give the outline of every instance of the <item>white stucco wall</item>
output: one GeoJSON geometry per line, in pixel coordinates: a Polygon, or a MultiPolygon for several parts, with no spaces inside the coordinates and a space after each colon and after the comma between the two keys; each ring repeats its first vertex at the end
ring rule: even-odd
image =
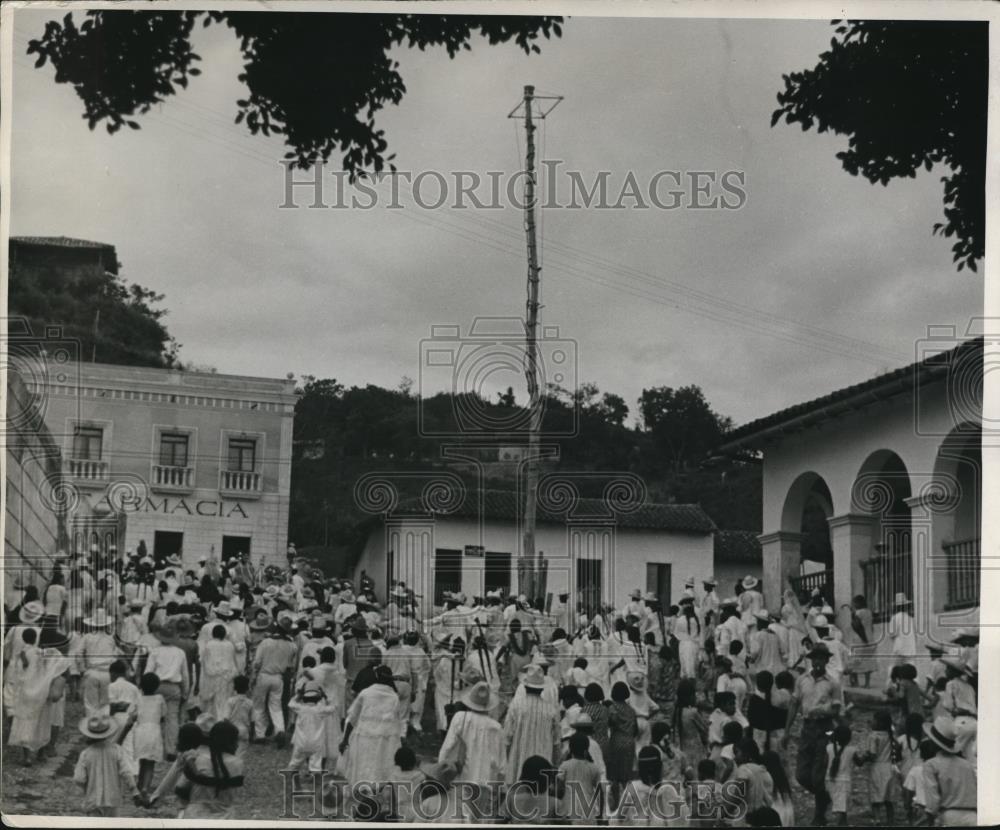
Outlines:
{"type": "Polygon", "coordinates": [[[832,502],[831,541],[834,549],[835,591],[838,605],[863,589],[863,576],[858,561],[872,555],[879,525],[869,534],[863,521],[866,511],[858,502],[856,484],[859,479],[866,462],[873,453],[886,450],[896,453],[905,465],[909,489],[913,535],[914,603],[921,634],[936,638],[937,634],[958,626],[976,624],[979,609],[945,613],[947,574],[941,544],[967,535],[981,513],[981,495],[965,487],[960,501],[932,507],[920,494],[956,489],[949,462],[940,463],[938,455],[945,438],[961,423],[967,423],[976,413],[975,398],[950,404],[945,382],[938,381],[921,387],[916,395],[905,394],[829,419],[807,429],[782,437],[764,449],[763,478],[763,541],[765,556],[765,581],[771,585],[769,605],[781,604],[773,587],[779,584],[774,569],[783,549],[783,569],[787,571],[797,545],[791,537],[800,530],[801,502],[796,496],[795,482],[806,473],[820,476],[829,489],[832,502]]]}
{"type": "MultiPolygon", "coordinates": [[[[646,565],[654,563],[671,565],[670,601],[676,601],[687,577],[692,576],[699,581],[713,572],[713,542],[711,534],[695,534],[596,526],[540,524],[536,532],[536,549],[544,555],[548,563],[547,593],[573,592],[576,557],[602,559],[604,600],[621,605],[634,587],[646,591],[646,565]]],[[[405,517],[373,530],[357,563],[355,579],[363,568],[377,580],[379,597],[384,597],[387,548],[396,549],[396,578],[402,578],[428,603],[433,597],[433,551],[438,548],[464,550],[466,545],[482,546],[488,551],[512,553],[511,591],[517,592],[517,553],[520,548],[520,530],[512,523],[489,521],[481,524],[470,519],[439,519],[432,521],[405,517]]],[[[462,590],[469,595],[481,595],[484,559],[465,556],[462,561],[462,590]]]]}

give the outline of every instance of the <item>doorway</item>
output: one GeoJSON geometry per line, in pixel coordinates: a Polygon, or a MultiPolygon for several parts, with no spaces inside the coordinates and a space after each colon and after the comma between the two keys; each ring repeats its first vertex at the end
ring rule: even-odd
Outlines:
{"type": "Polygon", "coordinates": [[[602,573],[603,559],[579,558],[576,561],[576,585],[578,605],[578,609],[582,609],[589,618],[600,612],[602,596],[602,573]]]}
{"type": "Polygon", "coordinates": [[[167,557],[175,554],[182,556],[183,538],[183,533],[170,531],[154,531],[154,559],[158,562],[162,561],[167,557]]]}
{"type": "Polygon", "coordinates": [[[511,553],[507,553],[487,551],[485,555],[484,582],[484,592],[502,590],[505,596],[510,595],[512,558],[511,553]]]}
{"type": "Polygon", "coordinates": [[[659,598],[661,608],[665,612],[670,606],[671,580],[671,564],[648,563],[646,567],[646,590],[659,598]]]}
{"type": "Polygon", "coordinates": [[[462,565],[463,551],[451,549],[436,549],[434,567],[434,602],[438,605],[444,605],[444,591],[455,592],[461,591],[462,579],[462,565]]]}
{"type": "Polygon", "coordinates": [[[238,554],[244,554],[248,560],[251,552],[251,537],[243,536],[228,536],[224,535],[222,539],[222,557],[224,562],[238,554]]]}

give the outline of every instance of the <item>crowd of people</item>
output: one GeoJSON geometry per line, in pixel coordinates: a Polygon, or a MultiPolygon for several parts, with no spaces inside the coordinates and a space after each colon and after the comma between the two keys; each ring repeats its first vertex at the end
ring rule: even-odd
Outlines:
{"type": "Polygon", "coordinates": [[[663,609],[656,595],[634,590],[620,608],[574,609],[564,593],[543,612],[540,602],[491,590],[480,598],[445,592],[439,612],[422,618],[414,591],[401,582],[387,586],[380,603],[374,580],[330,578],[289,551],[287,567],[255,566],[242,554],[221,562],[207,556],[188,569],[179,555],[155,557],[140,549],[60,556],[42,584],[7,584],[3,698],[7,751],[30,765],[64,740],[66,702],[80,700],[84,715],[77,728],[86,742],[74,766],[87,814],[113,815],[129,800],[146,808],[175,798],[181,818],[234,818],[247,758],[264,741],[289,752],[285,774],[324,773],[329,798],[344,817],[408,821],[551,823],[790,826],[799,821],[847,823],[852,771],[867,764],[872,804],[891,824],[899,805],[914,822],[975,825],[978,634],[960,630],[951,647],[928,645],[928,661],[917,661],[907,600],[900,595],[888,627],[893,667],[869,738],[856,746],[844,685],[869,685],[880,659],[864,597],[851,600],[845,635],[821,592],[801,597],[787,589],[778,613],[769,613],[756,578],[747,575],[722,599],[715,579],[688,580],[677,604],[663,609]],[[419,764],[410,739],[431,721],[440,735],[437,757],[419,764]],[[814,797],[813,816],[794,815],[792,779],[814,797]],[[782,758],[796,725],[800,734],[792,777],[782,758]]]}

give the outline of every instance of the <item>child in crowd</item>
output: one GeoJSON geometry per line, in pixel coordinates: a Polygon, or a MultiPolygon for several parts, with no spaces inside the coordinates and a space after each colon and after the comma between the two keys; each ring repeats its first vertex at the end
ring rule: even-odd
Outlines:
{"type": "Polygon", "coordinates": [[[394,754],[394,769],[391,776],[391,783],[384,785],[378,800],[383,804],[385,817],[390,820],[394,819],[401,822],[416,822],[422,820],[417,815],[412,805],[420,784],[425,779],[425,775],[418,766],[416,756],[410,747],[403,745],[394,754]]]}
{"type": "Polygon", "coordinates": [[[924,762],[936,754],[936,748],[933,742],[928,740],[922,740],[919,746],[919,755],[908,771],[903,782],[903,797],[908,823],[915,826],[920,826],[926,823],[925,807],[926,803],[924,784],[924,762]]]}
{"type": "Polygon", "coordinates": [[[899,712],[898,723],[901,728],[905,727],[906,721],[910,714],[918,714],[922,716],[924,712],[924,697],[917,682],[918,673],[915,665],[905,663],[894,667],[895,679],[887,691],[887,697],[899,705],[899,712]]]}
{"type": "Polygon", "coordinates": [[[733,674],[745,677],[748,671],[747,662],[747,656],[742,640],[733,640],[729,645],[729,659],[731,666],[730,670],[733,674]]]}
{"type": "Polygon", "coordinates": [[[830,799],[830,806],[838,825],[844,826],[848,825],[847,812],[854,766],[861,766],[865,761],[865,757],[851,742],[852,735],[850,727],[842,723],[834,729],[826,748],[827,756],[827,768],[825,776],[825,787],[830,799]]]}
{"type": "Polygon", "coordinates": [[[867,748],[867,757],[872,765],[869,777],[871,802],[873,814],[877,823],[880,806],[884,811],[886,824],[892,826],[894,812],[893,803],[897,796],[899,777],[893,759],[896,744],[893,734],[892,716],[889,711],[881,710],[874,714],[872,730],[869,736],[867,748]]]}
{"type": "Polygon", "coordinates": [[[72,629],[68,636],[67,655],[70,659],[70,666],[67,678],[68,683],[67,690],[67,701],[80,702],[80,685],[81,673],[80,669],[84,627],[82,617],[75,617],[73,620],[72,629]]]}
{"type": "Polygon", "coordinates": [[[87,744],[81,752],[74,769],[74,782],[85,791],[83,805],[86,815],[103,817],[116,816],[123,803],[126,793],[139,797],[134,776],[116,738],[119,732],[116,722],[108,716],[98,715],[82,719],[79,726],[80,731],[87,740],[87,744]]]}
{"type": "MultiPolygon", "coordinates": [[[[735,705],[738,712],[743,711],[748,691],[748,686],[745,676],[745,670],[740,670],[731,658],[718,658],[720,672],[717,679],[716,692],[731,692],[735,698],[735,705]]],[[[737,641],[731,645],[739,645],[737,641]]]]}
{"type": "MultiPolygon", "coordinates": [[[[119,730],[124,730],[129,723],[135,720],[142,695],[140,689],[126,679],[127,665],[123,660],[115,660],[109,667],[110,682],[108,688],[109,711],[119,730]]],[[[130,730],[121,745],[133,775],[138,775],[138,763],[135,757],[134,743],[135,737],[134,730],[130,730]]]]}
{"type": "Polygon", "coordinates": [[[565,787],[562,813],[569,823],[587,825],[596,823],[602,816],[600,792],[602,777],[600,770],[589,754],[590,740],[584,732],[576,731],[568,740],[569,757],[559,766],[560,776],[565,787]]]}
{"type": "Polygon", "coordinates": [[[896,737],[899,780],[904,781],[913,765],[919,762],[919,748],[924,736],[923,730],[924,718],[919,714],[913,713],[908,716],[904,724],[903,732],[896,737]]]}
{"type": "Polygon", "coordinates": [[[596,680],[588,671],[588,660],[584,657],[578,657],[574,662],[573,667],[568,674],[568,682],[572,685],[576,687],[580,695],[583,695],[587,686],[596,680]]]}
{"type": "Polygon", "coordinates": [[[160,682],[158,676],[152,673],[145,673],[140,680],[141,696],[137,704],[136,721],[133,730],[133,747],[134,757],[138,764],[138,789],[145,796],[152,784],[156,762],[164,760],[164,748],[163,729],[165,725],[165,700],[158,692],[160,682]]]}
{"type": "Polygon", "coordinates": [[[308,769],[312,772],[322,772],[327,751],[326,732],[327,715],[335,708],[326,699],[322,689],[314,683],[301,689],[294,700],[289,703],[289,708],[296,712],[296,724],[292,742],[293,752],[288,766],[289,770],[297,771],[308,763],[308,769]]]}
{"type": "Polygon", "coordinates": [[[177,757],[172,764],[152,795],[145,799],[145,806],[149,807],[153,805],[167,792],[174,792],[182,803],[182,806],[186,806],[187,797],[191,791],[189,787],[176,788],[185,764],[193,752],[206,743],[208,737],[195,722],[188,722],[180,726],[177,742],[177,757]]]}
{"type": "Polygon", "coordinates": [[[716,745],[710,756],[716,765],[716,780],[722,783],[728,781],[735,769],[737,763],[734,752],[736,745],[745,738],[745,732],[742,726],[736,721],[729,721],[722,727],[722,743],[716,745]]]}
{"type": "Polygon", "coordinates": [[[707,742],[710,750],[716,745],[722,744],[722,731],[725,724],[729,722],[734,721],[744,728],[748,726],[748,722],[737,709],[735,695],[729,691],[716,692],[714,701],[715,707],[709,718],[707,742]]]}
{"type": "Polygon", "coordinates": [[[249,678],[244,675],[238,675],[233,680],[233,694],[226,702],[224,712],[224,719],[229,721],[235,725],[239,733],[239,746],[237,755],[242,758],[249,743],[253,708],[252,700],[248,697],[249,687],[249,678]]]}

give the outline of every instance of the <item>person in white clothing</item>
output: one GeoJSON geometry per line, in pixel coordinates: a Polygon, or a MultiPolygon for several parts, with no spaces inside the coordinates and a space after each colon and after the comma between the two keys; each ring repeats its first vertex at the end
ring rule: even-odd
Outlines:
{"type": "Polygon", "coordinates": [[[461,769],[461,776],[463,780],[475,783],[497,782],[502,780],[507,762],[504,733],[500,723],[488,714],[497,709],[500,703],[499,694],[485,681],[480,681],[465,691],[460,700],[464,707],[464,711],[457,712],[452,719],[438,755],[438,762],[454,764],[461,769]]]}

